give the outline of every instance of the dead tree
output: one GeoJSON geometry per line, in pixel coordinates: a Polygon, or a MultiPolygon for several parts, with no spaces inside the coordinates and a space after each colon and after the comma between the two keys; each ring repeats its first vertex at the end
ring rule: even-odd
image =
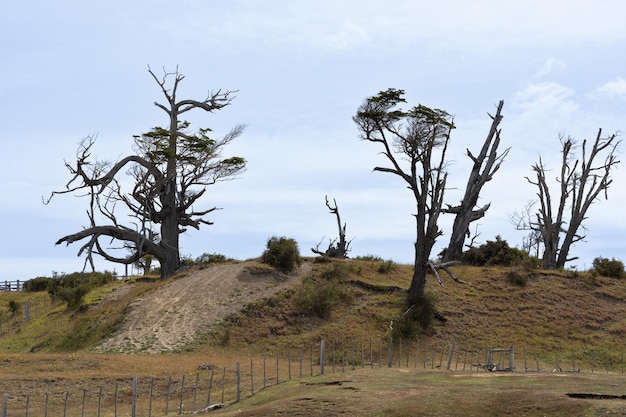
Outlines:
{"type": "Polygon", "coordinates": [[[319,248],[321,241],[317,244],[315,248],[311,248],[311,251],[316,254],[333,258],[347,258],[347,255],[351,241],[346,241],[346,223],[342,227],[338,206],[335,199],[333,199],[334,207],[331,207],[327,196],[325,196],[325,202],[327,207],[330,211],[330,213],[336,215],[339,235],[337,243],[337,239],[331,240],[327,249],[323,252],[319,250],[319,248]]]}
{"type": "Polygon", "coordinates": [[[470,224],[483,217],[490,206],[490,203],[476,209],[481,190],[484,185],[493,178],[494,174],[498,171],[503,161],[509,152],[510,148],[498,155],[498,149],[501,131],[498,127],[503,117],[501,113],[504,102],[500,101],[494,116],[488,114],[492,121],[491,127],[479,154],[474,156],[470,150],[466,150],[468,157],[472,160],[473,164],[467,183],[464,195],[459,205],[455,206],[448,205],[444,212],[455,215],[452,231],[448,246],[443,255],[443,261],[460,260],[464,247],[465,239],[470,236],[470,224]]]}
{"type": "Polygon", "coordinates": [[[221,158],[221,150],[242,133],[244,126],[239,125],[220,139],[210,138],[211,129],[201,128],[195,133],[188,131],[189,123],[180,119],[183,114],[194,109],[212,113],[231,104],[234,92],[210,92],[204,100],[177,99],[178,86],[185,77],[178,72],[166,73],[160,79],[149,69],[149,74],[157,83],[165,99],[165,103],[154,102],[155,106],[167,114],[167,127],[157,127],[146,133],[135,136],[135,155],[126,156],[114,164],[91,160],[91,151],[95,138],[89,136],[80,143],[75,164],[65,163],[72,177],[63,190],[54,192],[43,202],[48,203],[56,194],[72,194],[79,192],[89,199],[88,217],[89,225],[79,232],[62,237],[56,243],[71,243],[86,240],[77,254],[86,254],[86,260],[94,269],[93,254],[98,255],[109,261],[129,265],[150,254],[157,259],[161,267],[161,277],[167,277],[176,272],[180,264],[179,237],[189,226],[198,229],[202,224],[211,225],[205,216],[218,208],[196,210],[195,206],[206,191],[206,187],[219,181],[232,178],[245,169],[246,161],[240,157],[221,158]],[[134,179],[131,188],[117,177],[126,172],[134,179]],[[137,220],[129,224],[120,221],[128,215],[137,220]],[[152,225],[159,226],[158,239],[152,233],[152,225]],[[118,250],[130,249],[131,253],[118,254],[118,250]]]}
{"type": "Polygon", "coordinates": [[[585,239],[583,222],[592,203],[596,201],[601,193],[608,199],[608,189],[612,183],[611,174],[616,165],[620,162],[617,158],[617,149],[620,142],[615,134],[602,138],[602,128],[598,133],[589,153],[587,147],[587,140],[583,140],[580,158],[575,157],[576,144],[573,138],[560,136],[562,147],[561,169],[557,179],[558,186],[554,201],[546,174],[547,170],[541,158],[532,168],[536,176],[535,180],[526,177],[527,181],[538,188],[537,194],[539,207],[533,217],[520,215],[516,217],[518,230],[528,230],[540,234],[544,249],[542,264],[543,269],[563,269],[565,263],[579,258],[568,255],[573,244],[585,239]],[[603,157],[604,162],[595,161],[603,157]]]}

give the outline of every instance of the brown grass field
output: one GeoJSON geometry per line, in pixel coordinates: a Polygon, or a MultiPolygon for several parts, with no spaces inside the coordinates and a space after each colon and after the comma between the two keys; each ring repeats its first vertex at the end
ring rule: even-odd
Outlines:
{"type": "MultiPolygon", "coordinates": [[[[34,317],[28,324],[9,318],[6,306],[9,300],[45,299],[46,294],[0,293],[0,390],[11,416],[25,415],[27,400],[30,415],[44,415],[46,394],[51,415],[62,415],[67,403],[66,417],[96,414],[98,401],[102,404],[102,417],[114,415],[114,392],[117,384],[117,416],[131,415],[132,379],[137,378],[137,415],[148,415],[150,392],[154,393],[151,416],[178,414],[181,402],[185,413],[205,406],[210,373],[197,367],[209,364],[215,371],[210,403],[221,402],[221,370],[226,367],[225,408],[209,412],[214,415],[289,416],[455,416],[609,416],[626,415],[626,400],[620,398],[582,399],[567,397],[567,393],[624,396],[623,344],[626,327],[626,282],[579,272],[518,271],[510,268],[455,267],[453,272],[471,284],[458,284],[443,276],[445,286],[439,286],[431,276],[426,290],[437,299],[437,308],[448,320],[444,322],[435,321],[434,328],[405,342],[405,348],[418,342],[422,349],[444,353],[454,340],[457,348],[484,353],[486,346],[516,347],[516,373],[459,370],[448,371],[411,362],[409,367],[368,367],[358,363],[354,371],[350,366],[320,375],[318,364],[312,378],[306,368],[301,379],[294,363],[290,380],[286,371],[287,352],[295,356],[321,340],[332,341],[387,341],[391,334],[390,323],[404,311],[403,292],[392,288],[407,288],[412,268],[400,264],[382,270],[378,261],[353,260],[323,264],[312,263],[312,274],[271,295],[242,304],[209,328],[198,329],[194,341],[175,351],[152,354],[130,351],[124,354],[94,352],[94,347],[110,333],[124,331],[124,318],[145,295],[164,290],[165,282],[118,283],[88,296],[83,312],[66,312],[63,305],[46,303],[31,313],[34,317]],[[331,282],[336,296],[324,317],[306,313],[303,296],[331,282]],[[235,404],[234,367],[238,361],[242,366],[241,401],[235,404]],[[262,389],[262,356],[268,357],[267,388],[262,389]],[[525,274],[525,284],[513,283],[509,278],[512,272],[525,274]],[[272,368],[278,354],[280,362],[280,384],[276,385],[276,375],[272,368]],[[523,372],[525,358],[531,370],[538,362],[544,372],[523,372]],[[255,393],[251,396],[250,365],[253,361],[255,393]],[[166,406],[168,379],[171,392],[166,406]],[[128,291],[112,291],[128,285],[128,291]],[[561,369],[555,369],[555,357],[561,369]],[[574,369],[582,372],[561,372],[574,369]]],[[[198,289],[197,285],[189,291],[210,293],[210,289],[198,289]]]]}

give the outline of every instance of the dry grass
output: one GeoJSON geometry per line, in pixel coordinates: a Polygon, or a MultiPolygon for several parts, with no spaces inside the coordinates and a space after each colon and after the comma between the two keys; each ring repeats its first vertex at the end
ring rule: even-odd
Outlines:
{"type": "MultiPolygon", "coordinates": [[[[487,415],[626,415],[626,409],[620,401],[574,400],[563,395],[568,392],[623,394],[623,376],[620,371],[626,323],[626,281],[573,272],[517,271],[525,279],[513,284],[507,276],[509,268],[482,268],[461,266],[452,268],[456,275],[472,284],[460,285],[443,276],[446,286],[440,287],[431,275],[426,289],[437,298],[437,309],[448,321],[435,323],[434,331],[419,335],[420,346],[448,346],[454,340],[461,349],[484,352],[486,346],[515,346],[518,371],[524,354],[531,369],[538,361],[542,369],[552,369],[557,356],[565,369],[582,367],[585,373],[547,374],[477,374],[405,369],[365,369],[281,384],[263,391],[232,408],[214,414],[230,415],[241,408],[241,415],[369,415],[373,416],[444,415],[482,416],[487,415]]],[[[201,335],[185,355],[131,355],[89,354],[85,348],[74,349],[75,353],[27,353],[34,346],[47,349],[92,344],[94,336],[112,331],[134,299],[160,286],[160,282],[113,286],[89,295],[87,312],[69,315],[61,304],[46,304],[46,310],[39,310],[28,325],[8,316],[7,305],[10,299],[22,303],[27,296],[42,304],[46,294],[0,293],[0,317],[3,323],[0,345],[0,393],[10,393],[10,405],[23,404],[27,394],[31,394],[34,408],[47,392],[58,402],[69,388],[74,402],[86,388],[91,393],[101,385],[109,394],[117,381],[124,394],[122,403],[128,406],[129,379],[137,375],[141,383],[140,398],[145,411],[150,378],[156,379],[161,400],[165,395],[165,381],[172,376],[179,387],[184,374],[191,385],[197,376],[206,385],[208,374],[198,372],[198,364],[209,364],[231,370],[239,360],[245,368],[253,358],[255,375],[261,375],[261,355],[279,355],[283,363],[288,352],[298,352],[321,340],[343,342],[388,339],[391,334],[390,323],[401,315],[405,307],[404,290],[409,284],[413,268],[405,265],[384,266],[377,260],[347,260],[315,265],[310,280],[317,284],[336,282],[340,294],[325,318],[303,313],[297,302],[298,286],[290,288],[245,307],[206,335],[201,335]],[[124,297],[111,298],[107,295],[124,290],[124,297]],[[79,344],[71,344],[72,336],[79,336],[79,344]]],[[[153,416],[163,415],[163,402],[154,407],[153,416]]]]}

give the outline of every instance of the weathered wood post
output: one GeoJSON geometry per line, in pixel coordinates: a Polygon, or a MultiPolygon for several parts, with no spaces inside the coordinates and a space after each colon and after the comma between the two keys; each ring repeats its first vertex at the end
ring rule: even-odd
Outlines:
{"type": "Polygon", "coordinates": [[[196,411],[196,405],[197,393],[198,389],[200,372],[197,372],[196,374],[196,378],[194,388],[194,393],[193,397],[191,413],[196,411]]]}
{"type": "Polygon", "coordinates": [[[514,372],[515,370],[515,358],[514,349],[513,345],[510,346],[509,357],[509,368],[511,372],[514,372]]]}
{"type": "Polygon", "coordinates": [[[320,342],[320,374],[323,375],[324,375],[325,357],[325,341],[322,339],[320,342]]]}
{"type": "Polygon", "coordinates": [[[171,376],[168,377],[167,389],[166,398],[165,413],[167,416],[169,409],[169,400],[171,392],[171,376]]]}
{"type": "Polygon", "coordinates": [[[182,414],[183,408],[183,401],[185,382],[185,374],[182,375],[181,386],[180,396],[179,407],[179,414],[182,414]]]}
{"type": "Polygon", "coordinates": [[[393,338],[394,337],[390,336],[389,341],[388,364],[388,367],[391,368],[392,366],[393,347],[393,338]]]}
{"type": "Polygon", "coordinates": [[[236,362],[236,402],[240,402],[240,391],[241,393],[240,386],[241,376],[240,367],[240,363],[238,362],[236,362]]]}
{"type": "Polygon", "coordinates": [[[251,358],[250,363],[250,375],[251,391],[251,395],[254,396],[254,372],[253,365],[253,361],[251,358]]]}
{"type": "Polygon", "coordinates": [[[132,417],[136,417],[137,397],[137,378],[135,375],[132,380],[132,398],[131,415],[132,417]]]}
{"type": "Polygon", "coordinates": [[[455,342],[453,342],[450,347],[449,356],[448,354],[447,368],[445,369],[450,370],[455,348],[455,342]]]}

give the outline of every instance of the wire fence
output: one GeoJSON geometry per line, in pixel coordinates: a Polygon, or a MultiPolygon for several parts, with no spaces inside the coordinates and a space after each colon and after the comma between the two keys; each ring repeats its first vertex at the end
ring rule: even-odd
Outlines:
{"type": "Polygon", "coordinates": [[[234,363],[226,368],[210,364],[199,364],[197,368],[182,375],[164,378],[140,376],[99,382],[63,381],[51,387],[45,395],[3,392],[1,416],[59,416],[70,417],[165,416],[175,414],[197,414],[237,403],[268,388],[288,381],[351,372],[360,369],[404,368],[424,371],[481,372],[507,371],[512,372],[585,372],[624,373],[624,355],[599,350],[571,353],[555,351],[550,354],[522,349],[516,352],[513,346],[476,348],[465,347],[455,341],[445,344],[436,344],[418,340],[371,338],[367,340],[362,338],[337,341],[323,341],[310,346],[234,363]]]}

